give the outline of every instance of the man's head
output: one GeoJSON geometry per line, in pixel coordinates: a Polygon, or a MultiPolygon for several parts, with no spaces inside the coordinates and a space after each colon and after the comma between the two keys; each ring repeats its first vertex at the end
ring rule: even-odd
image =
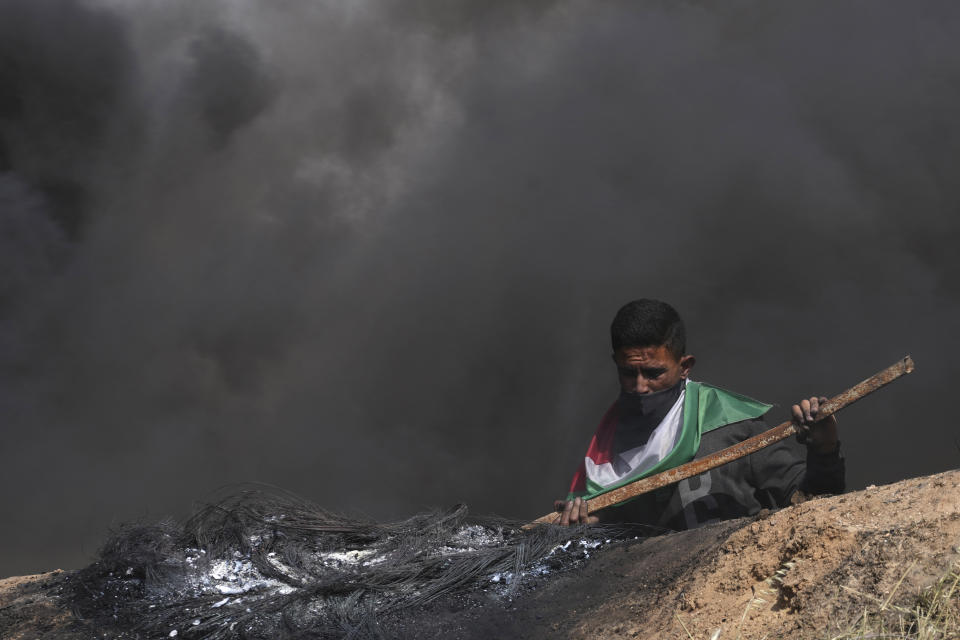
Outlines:
{"type": "Polygon", "coordinates": [[[611,326],[611,338],[613,350],[613,358],[617,366],[621,391],[630,394],[644,394],[669,389],[688,376],[689,371],[695,363],[695,358],[686,352],[685,326],[677,311],[670,305],[660,301],[648,299],[641,299],[627,303],[617,313],[611,326]]]}

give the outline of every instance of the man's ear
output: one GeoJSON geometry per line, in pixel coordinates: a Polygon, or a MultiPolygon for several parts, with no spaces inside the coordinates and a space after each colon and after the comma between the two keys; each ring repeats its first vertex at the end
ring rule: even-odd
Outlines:
{"type": "Polygon", "coordinates": [[[696,363],[696,357],[690,354],[686,354],[679,361],[681,369],[681,378],[685,380],[688,376],[690,371],[696,363]]]}

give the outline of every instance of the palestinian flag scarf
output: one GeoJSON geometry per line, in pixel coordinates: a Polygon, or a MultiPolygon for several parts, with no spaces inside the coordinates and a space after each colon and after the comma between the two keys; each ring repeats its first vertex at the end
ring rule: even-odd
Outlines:
{"type": "Polygon", "coordinates": [[[765,414],[771,406],[741,395],[704,383],[685,381],[678,397],[644,443],[624,450],[617,450],[621,439],[617,432],[629,428],[629,407],[619,399],[605,414],[591,441],[585,457],[573,478],[568,499],[579,496],[589,499],[633,481],[676,467],[693,459],[699,448],[701,435],[718,428],[747,419],[755,419],[765,414]]]}

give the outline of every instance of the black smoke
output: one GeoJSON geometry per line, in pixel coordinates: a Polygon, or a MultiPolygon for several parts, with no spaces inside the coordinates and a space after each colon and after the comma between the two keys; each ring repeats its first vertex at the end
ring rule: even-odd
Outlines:
{"type": "Polygon", "coordinates": [[[4,437],[0,455],[0,575],[85,564],[111,522],[186,512],[190,502],[225,484],[254,480],[280,485],[330,507],[391,519],[428,506],[468,502],[474,512],[536,518],[560,495],[616,385],[608,354],[607,325],[621,303],[643,295],[671,301],[686,319],[698,378],[785,406],[803,394],[837,392],[907,354],[916,357],[918,373],[840,416],[852,488],[955,467],[960,456],[950,394],[957,370],[960,125],[960,7],[950,2],[667,3],[597,2],[152,2],[11,0],[0,4],[0,405],[4,437]]]}

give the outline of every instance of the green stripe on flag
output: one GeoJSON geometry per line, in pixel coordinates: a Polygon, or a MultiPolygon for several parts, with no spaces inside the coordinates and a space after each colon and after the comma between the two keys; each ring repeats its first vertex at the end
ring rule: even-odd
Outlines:
{"type": "MultiPolygon", "coordinates": [[[[681,435],[676,446],[658,463],[645,471],[629,476],[625,479],[608,487],[603,487],[591,481],[588,476],[586,480],[587,490],[583,497],[590,499],[640,479],[668,470],[692,460],[699,448],[702,434],[733,423],[758,418],[765,414],[773,406],[745,396],[703,383],[687,381],[685,389],[681,435]]],[[[568,499],[576,496],[572,493],[568,499]]]]}

